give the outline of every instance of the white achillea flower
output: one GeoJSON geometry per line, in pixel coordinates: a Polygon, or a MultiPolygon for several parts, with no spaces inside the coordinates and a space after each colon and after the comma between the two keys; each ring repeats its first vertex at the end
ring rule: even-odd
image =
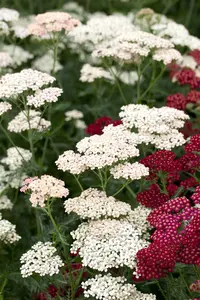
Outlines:
{"type": "Polygon", "coordinates": [[[14,45],[4,45],[2,49],[5,51],[11,56],[12,60],[12,66],[15,67],[22,65],[22,64],[27,62],[29,60],[33,58],[33,54],[32,54],[25,50],[21,47],[14,45]]]}
{"type": "Polygon", "coordinates": [[[2,219],[2,215],[0,213],[0,241],[6,244],[11,244],[16,242],[20,240],[21,238],[16,232],[16,225],[14,225],[7,220],[2,219]]]}
{"type": "Polygon", "coordinates": [[[83,172],[88,168],[85,163],[83,157],[78,153],[73,152],[75,151],[69,150],[67,151],[66,151],[61,155],[59,156],[57,161],[55,162],[57,166],[58,169],[64,171],[64,172],[67,171],[71,173],[72,174],[77,174],[77,175],[83,172]]]}
{"type": "MultiPolygon", "coordinates": [[[[40,57],[34,60],[34,61],[32,65],[33,69],[40,70],[38,71],[44,72],[50,74],[52,74],[51,73],[53,69],[54,62],[53,55],[52,51],[48,51],[47,53],[40,57]]],[[[63,68],[63,66],[57,61],[56,60],[55,68],[55,72],[57,72],[63,68]]]]}
{"type": "Polygon", "coordinates": [[[27,103],[29,106],[33,106],[36,108],[37,108],[45,104],[46,103],[58,102],[58,98],[62,93],[63,92],[62,89],[54,87],[50,87],[41,90],[37,90],[34,95],[27,96],[27,103]]]}
{"type": "Polygon", "coordinates": [[[148,221],[147,222],[147,218],[151,211],[151,209],[144,207],[146,206],[139,205],[139,206],[135,208],[132,210],[131,211],[126,218],[129,222],[134,224],[140,231],[141,229],[142,234],[147,235],[147,230],[151,229],[151,227],[148,221]]]}
{"type": "Polygon", "coordinates": [[[135,30],[135,28],[128,17],[119,14],[107,16],[105,15],[93,15],[87,23],[86,25],[82,25],[76,28],[69,33],[69,36],[72,37],[73,42],[79,44],[83,44],[88,50],[92,50],[94,46],[104,41],[110,40],[120,35],[125,32],[135,30]]]}
{"type": "Polygon", "coordinates": [[[19,12],[15,10],[6,8],[0,8],[0,21],[11,22],[18,20],[19,16],[19,12]]]}
{"type": "Polygon", "coordinates": [[[103,78],[106,79],[114,81],[112,80],[114,79],[109,72],[104,69],[100,67],[95,67],[90,65],[90,64],[86,64],[82,66],[81,72],[80,81],[85,82],[89,82],[89,83],[93,82],[97,79],[103,78]]]}
{"type": "Polygon", "coordinates": [[[154,144],[156,148],[170,150],[176,146],[180,146],[184,144],[185,140],[183,134],[178,131],[178,129],[183,128],[185,121],[190,117],[183,112],[183,111],[168,107],[155,108],[150,108],[145,105],[138,105],[130,104],[121,108],[120,116],[122,119],[123,125],[128,128],[136,128],[140,137],[140,141],[146,144],[154,144]]]}
{"type": "Polygon", "coordinates": [[[129,85],[134,85],[138,80],[138,75],[136,71],[126,71],[118,70],[114,67],[111,67],[112,72],[113,72],[118,79],[122,82],[129,85]]]}
{"type": "Polygon", "coordinates": [[[86,129],[87,127],[86,123],[82,120],[75,120],[75,127],[79,129],[86,129]]]}
{"type": "Polygon", "coordinates": [[[84,116],[82,112],[78,110],[74,109],[75,110],[66,111],[65,114],[65,121],[69,121],[73,120],[82,119],[84,116]]]}
{"type": "Polygon", "coordinates": [[[117,218],[121,216],[124,216],[131,212],[131,208],[130,205],[123,202],[118,201],[113,197],[107,197],[106,193],[97,189],[93,188],[89,188],[81,193],[80,197],[70,198],[64,202],[65,212],[69,213],[73,212],[80,216],[83,219],[100,219],[101,217],[108,218],[110,217],[117,218]]]}
{"type": "Polygon", "coordinates": [[[4,68],[12,65],[13,61],[10,55],[8,54],[10,53],[4,52],[0,52],[0,68],[4,68]]]}
{"type": "Polygon", "coordinates": [[[82,287],[84,290],[84,296],[87,298],[93,297],[100,300],[109,300],[107,299],[116,300],[156,300],[156,296],[152,294],[144,294],[137,290],[135,286],[127,282],[126,278],[121,276],[115,277],[114,277],[109,273],[104,275],[100,274],[97,275],[93,278],[91,278],[86,281],[82,283],[82,287]]]}
{"type": "Polygon", "coordinates": [[[26,111],[21,111],[17,116],[16,114],[15,118],[8,123],[8,130],[11,132],[19,133],[24,131],[32,129],[36,130],[40,132],[47,130],[50,126],[51,125],[50,121],[48,121],[41,117],[41,113],[37,111],[33,110],[29,110],[29,116],[28,116],[26,111]]]}
{"type": "Polygon", "coordinates": [[[25,69],[18,73],[8,74],[7,74],[1,77],[0,82],[0,98],[8,98],[15,97],[21,94],[26,91],[30,90],[35,91],[44,86],[54,82],[55,78],[45,73],[30,69],[25,69]]]}
{"type": "Polygon", "coordinates": [[[28,25],[34,21],[35,17],[34,15],[30,15],[25,17],[21,17],[16,21],[12,22],[12,26],[11,30],[15,33],[14,34],[17,38],[24,39],[29,36],[28,25]]]}
{"type": "Polygon", "coordinates": [[[12,108],[11,104],[10,104],[6,102],[0,102],[0,116],[4,114],[6,112],[12,109],[12,108]]]}
{"type": "Polygon", "coordinates": [[[161,61],[166,65],[167,65],[173,62],[174,61],[178,61],[178,63],[182,60],[182,56],[179,51],[178,51],[175,49],[156,49],[152,57],[154,59],[152,60],[161,61]]]}
{"type": "Polygon", "coordinates": [[[188,55],[183,55],[182,58],[183,58],[181,62],[178,64],[183,68],[189,68],[193,70],[195,70],[198,66],[197,62],[195,60],[192,56],[188,55]]]}
{"type": "Polygon", "coordinates": [[[149,174],[149,168],[145,167],[144,165],[137,162],[133,163],[129,163],[127,162],[123,164],[119,164],[110,169],[110,173],[113,175],[114,179],[124,178],[128,180],[138,180],[145,176],[148,176],[149,174]]]}
{"type": "Polygon", "coordinates": [[[128,128],[132,128],[134,127],[138,129],[139,133],[151,133],[162,134],[171,133],[172,129],[179,129],[183,127],[185,121],[189,119],[189,116],[182,111],[174,108],[167,107],[155,108],[157,107],[150,108],[145,105],[139,105],[131,104],[122,107],[119,115],[122,120],[124,126],[128,128]]]}
{"type": "Polygon", "coordinates": [[[111,165],[119,160],[124,160],[129,158],[134,157],[139,155],[139,150],[135,147],[139,142],[139,138],[137,134],[132,133],[128,130],[122,125],[116,126],[110,125],[103,128],[103,135],[94,135],[90,137],[86,137],[79,142],[78,142],[76,146],[79,153],[83,153],[85,163],[88,167],[92,169],[97,168],[101,168],[107,165],[111,165]]]}
{"type": "Polygon", "coordinates": [[[8,35],[9,33],[9,28],[6,22],[2,21],[0,21],[0,36],[4,35],[8,35]]]}
{"type": "Polygon", "coordinates": [[[92,54],[95,57],[112,57],[116,59],[120,59],[124,61],[137,61],[140,56],[145,57],[149,55],[153,51],[152,55],[156,49],[171,49],[174,45],[169,41],[165,39],[156,36],[150,33],[139,31],[131,31],[133,32],[128,32],[120,35],[120,36],[113,40],[100,45],[96,47],[92,54]]]}
{"type": "Polygon", "coordinates": [[[32,156],[32,154],[29,150],[18,147],[12,147],[8,149],[7,150],[7,157],[1,159],[1,163],[6,164],[9,168],[11,171],[16,170],[22,167],[24,163],[26,163],[31,160],[32,156]]]}
{"type": "Polygon", "coordinates": [[[5,209],[12,210],[13,206],[13,205],[10,199],[5,195],[4,195],[0,197],[0,210],[4,210],[5,209]]]}
{"type": "Polygon", "coordinates": [[[42,175],[41,178],[35,177],[26,179],[24,182],[24,186],[22,187],[20,191],[22,192],[26,192],[27,190],[31,191],[30,202],[31,202],[33,207],[35,207],[38,205],[41,207],[45,207],[45,202],[50,198],[60,198],[65,197],[69,194],[69,190],[63,186],[65,185],[64,181],[58,179],[52,176],[48,175],[42,175]]]}
{"type": "Polygon", "coordinates": [[[41,276],[49,275],[50,276],[54,275],[59,273],[59,268],[63,266],[64,266],[64,264],[61,259],[60,256],[55,254],[56,252],[56,248],[49,242],[44,243],[40,242],[38,242],[28,251],[24,254],[21,256],[20,261],[22,265],[20,269],[23,278],[28,277],[34,274],[38,274],[41,276]]]}
{"type": "Polygon", "coordinates": [[[136,255],[139,250],[147,246],[149,244],[140,238],[142,232],[131,223],[125,220],[105,219],[107,220],[101,220],[91,221],[86,223],[82,223],[75,231],[71,232],[72,237],[75,240],[72,245],[71,252],[76,253],[79,249],[79,254],[82,259],[83,266],[87,266],[96,270],[101,271],[106,271],[110,268],[117,268],[124,265],[131,268],[134,268],[136,264],[136,255]]]}

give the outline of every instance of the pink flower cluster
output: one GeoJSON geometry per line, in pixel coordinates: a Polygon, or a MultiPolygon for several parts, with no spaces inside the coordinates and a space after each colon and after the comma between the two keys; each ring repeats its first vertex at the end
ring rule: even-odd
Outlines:
{"type": "Polygon", "coordinates": [[[29,30],[30,34],[38,36],[43,36],[49,33],[54,32],[58,32],[62,30],[64,30],[67,32],[72,30],[72,29],[80,24],[80,21],[76,19],[72,18],[73,17],[69,14],[64,12],[48,12],[41,14],[37,15],[35,19],[36,21],[37,22],[29,25],[29,30]]]}
{"type": "Polygon", "coordinates": [[[45,206],[45,202],[50,198],[60,198],[65,197],[69,194],[69,190],[63,186],[66,184],[62,181],[57,179],[52,176],[48,175],[44,175],[40,177],[42,178],[35,177],[26,179],[24,182],[24,186],[20,189],[21,192],[25,192],[29,191],[31,192],[30,201],[31,202],[33,207],[36,207],[38,204],[41,208],[45,206]]]}

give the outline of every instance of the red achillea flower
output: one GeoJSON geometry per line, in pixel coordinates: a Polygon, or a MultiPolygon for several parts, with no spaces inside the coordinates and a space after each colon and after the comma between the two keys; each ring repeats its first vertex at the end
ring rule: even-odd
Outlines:
{"type": "Polygon", "coordinates": [[[150,172],[150,176],[146,179],[152,180],[157,178],[157,173],[160,171],[167,173],[167,178],[169,182],[171,182],[179,179],[180,178],[179,173],[181,170],[181,165],[179,161],[174,159],[176,159],[176,158],[175,154],[171,151],[167,150],[161,150],[157,151],[151,155],[147,156],[141,160],[140,159],[140,163],[144,164],[145,166],[149,168],[150,172]]]}
{"type": "Polygon", "coordinates": [[[136,256],[137,260],[137,268],[136,268],[138,276],[146,280],[155,279],[159,279],[160,277],[164,277],[168,274],[166,273],[172,272],[175,266],[176,262],[176,253],[177,249],[176,248],[173,244],[168,245],[170,244],[161,243],[158,241],[152,243],[146,248],[144,248],[138,251],[136,256]]]}
{"type": "Polygon", "coordinates": [[[200,134],[198,134],[193,136],[192,136],[189,141],[186,145],[184,149],[186,153],[187,152],[200,152],[200,134]]]}
{"type": "Polygon", "coordinates": [[[192,171],[190,170],[197,169],[199,166],[200,168],[200,155],[193,153],[190,152],[183,155],[183,156],[179,158],[179,162],[181,163],[182,167],[182,171],[190,171],[192,174],[192,171]]]}
{"type": "Polygon", "coordinates": [[[52,284],[50,285],[49,286],[47,292],[52,298],[56,298],[59,293],[57,288],[52,284]]]}
{"type": "Polygon", "coordinates": [[[168,188],[166,188],[169,195],[169,197],[175,196],[174,195],[177,191],[178,190],[178,186],[176,184],[172,183],[171,183],[166,187],[168,188]]]}
{"type": "Polygon", "coordinates": [[[190,285],[190,289],[192,292],[196,292],[200,291],[200,280],[196,280],[195,282],[190,285]]]}
{"type": "MultiPolygon", "coordinates": [[[[84,268],[82,264],[81,263],[77,263],[73,262],[75,263],[71,263],[71,272],[73,272],[73,275],[75,278],[80,275],[80,271],[84,268]]],[[[84,278],[88,277],[88,274],[85,270],[82,275],[83,279],[84,278]]],[[[70,268],[66,267],[66,273],[69,273],[69,269],[70,268]]]]}
{"type": "Polygon", "coordinates": [[[185,69],[187,68],[183,69],[177,73],[176,72],[175,76],[178,81],[180,85],[187,85],[187,84],[191,86],[192,89],[200,87],[200,78],[196,76],[194,71],[190,69],[185,69]]]}
{"type": "Polygon", "coordinates": [[[96,120],[93,124],[88,125],[88,127],[86,129],[86,133],[91,135],[95,135],[95,134],[99,135],[103,134],[103,130],[105,126],[107,126],[111,124],[113,124],[113,126],[117,126],[123,123],[122,122],[121,120],[113,120],[110,118],[106,116],[105,117],[101,117],[96,120]]]}
{"type": "Polygon", "coordinates": [[[169,195],[161,193],[160,190],[159,186],[156,184],[152,184],[149,188],[148,190],[141,192],[137,194],[137,201],[143,205],[149,208],[156,208],[160,206],[164,203],[170,199],[169,195]]]}
{"type": "Polygon", "coordinates": [[[36,297],[35,299],[38,300],[48,300],[47,297],[45,293],[39,292],[36,297]]]}
{"type": "Polygon", "coordinates": [[[167,101],[166,105],[169,107],[175,108],[181,110],[185,110],[187,102],[187,98],[182,94],[181,93],[177,93],[175,94],[170,95],[167,97],[167,101]]]}
{"type": "Polygon", "coordinates": [[[196,102],[200,101],[200,92],[195,90],[192,90],[188,93],[186,98],[188,103],[198,103],[196,102]]]}
{"type": "Polygon", "coordinates": [[[176,75],[181,69],[181,67],[175,63],[171,63],[173,64],[169,64],[168,67],[170,72],[169,77],[170,75],[170,78],[176,77],[176,75]]]}
{"type": "Polygon", "coordinates": [[[180,186],[182,186],[186,189],[192,187],[194,187],[198,185],[198,181],[193,177],[190,177],[180,182],[180,186]]]}
{"type": "Polygon", "coordinates": [[[197,63],[198,64],[200,65],[200,50],[196,49],[194,50],[189,52],[189,55],[193,57],[197,63]]]}
{"type": "Polygon", "coordinates": [[[200,131],[198,128],[193,128],[193,123],[190,121],[186,121],[184,127],[181,131],[183,134],[185,139],[194,135],[198,134],[200,131]]]}
{"type": "Polygon", "coordinates": [[[193,192],[193,196],[192,194],[191,198],[193,200],[194,204],[200,204],[200,186],[198,186],[198,188],[197,186],[194,194],[193,192]]]}

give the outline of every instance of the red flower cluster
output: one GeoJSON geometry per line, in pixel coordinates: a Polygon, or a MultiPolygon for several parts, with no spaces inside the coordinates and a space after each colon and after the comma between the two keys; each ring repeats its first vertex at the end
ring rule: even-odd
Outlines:
{"type": "Polygon", "coordinates": [[[162,193],[161,192],[159,186],[156,184],[152,184],[149,188],[148,190],[138,193],[136,198],[138,202],[145,206],[149,208],[156,208],[160,206],[164,203],[170,199],[169,195],[162,193]]]}
{"type": "Polygon", "coordinates": [[[190,285],[190,290],[194,292],[199,292],[200,290],[200,280],[196,280],[195,282],[190,285]]]}
{"type": "Polygon", "coordinates": [[[117,126],[123,123],[122,122],[121,120],[113,120],[110,118],[106,116],[98,118],[93,124],[88,125],[88,127],[86,129],[86,133],[91,135],[95,135],[95,134],[99,135],[103,134],[103,130],[105,126],[107,126],[111,124],[113,124],[113,126],[117,126]]]}
{"type": "Polygon", "coordinates": [[[200,123],[198,119],[195,118],[194,122],[188,121],[186,121],[184,127],[181,131],[183,134],[185,138],[185,139],[192,136],[197,134],[200,133],[200,129],[196,128],[195,129],[195,125],[199,127],[200,127],[200,123]]]}
{"type": "MultiPolygon", "coordinates": [[[[152,243],[147,247],[137,252],[137,264],[136,271],[139,277],[143,278],[145,280],[149,280],[153,278],[158,279],[166,276],[168,272],[172,272],[174,267],[177,262],[187,264],[195,264],[200,266],[200,211],[198,208],[191,206],[190,200],[185,197],[179,197],[166,202],[158,208],[154,209],[147,218],[151,226],[155,227],[155,230],[151,237],[152,243]]],[[[199,186],[198,193],[200,188],[199,186]]]]}
{"type": "Polygon", "coordinates": [[[198,186],[195,191],[196,192],[192,194],[194,195],[191,196],[192,201],[193,199],[194,204],[200,204],[200,186],[198,186]]]}
{"type": "Polygon", "coordinates": [[[199,134],[192,136],[187,144],[184,149],[185,151],[185,152],[189,153],[194,152],[200,152],[200,134],[199,134]]]}
{"type": "Polygon", "coordinates": [[[147,156],[141,160],[139,162],[143,164],[150,169],[150,175],[147,179],[151,180],[155,180],[159,175],[158,173],[163,172],[161,173],[166,173],[168,182],[171,183],[176,180],[179,180],[180,176],[179,177],[179,173],[182,169],[182,164],[177,160],[175,155],[172,151],[166,150],[161,150],[157,151],[151,155],[147,156]]]}
{"type": "Polygon", "coordinates": [[[189,55],[193,57],[197,63],[198,64],[200,65],[200,50],[196,49],[191,51],[190,50],[189,55]]]}
{"type": "Polygon", "coordinates": [[[187,105],[187,104],[191,103],[195,103],[196,105],[199,101],[200,103],[200,92],[195,90],[191,90],[186,96],[180,93],[177,93],[167,96],[167,100],[166,105],[169,107],[175,108],[181,110],[185,110],[187,105]]]}

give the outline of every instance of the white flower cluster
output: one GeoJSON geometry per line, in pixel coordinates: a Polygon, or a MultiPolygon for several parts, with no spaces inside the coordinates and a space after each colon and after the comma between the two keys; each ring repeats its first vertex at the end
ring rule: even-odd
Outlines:
{"type": "Polygon", "coordinates": [[[21,111],[17,116],[16,114],[15,118],[8,123],[8,130],[11,132],[19,133],[24,131],[32,129],[36,130],[40,132],[47,130],[50,126],[51,125],[50,121],[48,121],[41,117],[41,113],[38,111],[33,110],[29,110],[29,111],[28,115],[26,111],[21,111]]]}
{"type": "Polygon", "coordinates": [[[115,67],[111,67],[111,71],[116,75],[113,77],[116,77],[122,82],[125,84],[130,85],[134,85],[138,80],[138,75],[136,71],[124,71],[121,69],[122,70],[117,70],[115,67]]]}
{"type": "Polygon", "coordinates": [[[89,168],[92,169],[98,168],[100,169],[106,166],[110,166],[120,160],[125,160],[131,157],[139,156],[139,151],[136,147],[136,145],[141,143],[139,135],[131,132],[122,125],[114,126],[110,125],[103,128],[103,135],[94,135],[90,137],[86,137],[81,140],[76,146],[79,153],[74,153],[72,150],[66,151],[60,156],[56,162],[58,169],[71,172],[73,174],[79,174],[89,168]]]}
{"type": "Polygon", "coordinates": [[[179,63],[181,60],[182,62],[182,56],[179,51],[178,51],[175,49],[156,49],[152,57],[154,59],[152,60],[160,61],[164,61],[162,62],[166,65],[168,65],[174,61],[177,61],[179,63]]]}
{"type": "Polygon", "coordinates": [[[145,57],[150,54],[155,55],[157,60],[161,60],[165,63],[166,61],[179,59],[181,58],[181,54],[176,50],[172,51],[174,46],[171,42],[165,39],[159,37],[150,33],[145,32],[137,30],[139,31],[134,31],[125,33],[114,39],[108,42],[103,43],[97,46],[96,47],[92,54],[95,57],[111,57],[125,61],[129,62],[132,61],[137,62],[140,57],[145,57]],[[156,54],[155,50],[160,51],[156,54]],[[170,50],[170,54],[168,54],[168,50],[170,50]]]}
{"type": "Polygon", "coordinates": [[[0,21],[0,36],[4,36],[3,35],[7,36],[9,33],[9,28],[6,22],[2,21],[0,21]]]}
{"type": "Polygon", "coordinates": [[[97,189],[93,188],[89,188],[81,193],[80,197],[71,198],[65,201],[64,205],[66,214],[73,212],[80,216],[83,219],[99,219],[102,217],[107,218],[111,217],[116,218],[127,215],[131,212],[131,208],[129,204],[122,202],[118,201],[113,197],[107,197],[106,193],[97,189]]]}
{"type": "Polygon", "coordinates": [[[7,149],[7,157],[1,159],[1,163],[6,164],[9,168],[11,171],[16,170],[22,167],[24,163],[26,163],[31,160],[32,156],[32,154],[29,150],[18,147],[12,147],[7,149]]]}
{"type": "Polygon", "coordinates": [[[9,53],[1,51],[0,54],[0,68],[5,68],[12,65],[13,61],[13,60],[9,54],[9,53]]]}
{"type": "Polygon", "coordinates": [[[50,276],[54,275],[59,273],[59,268],[63,266],[64,264],[61,259],[59,255],[55,255],[56,251],[56,248],[49,242],[44,243],[40,242],[38,242],[38,243],[33,246],[32,246],[31,250],[27,251],[26,253],[22,255],[20,261],[22,265],[20,269],[23,278],[28,277],[34,274],[38,274],[41,276],[49,275],[50,276]]]}
{"type": "Polygon", "coordinates": [[[45,73],[30,69],[25,69],[18,73],[8,74],[7,74],[1,77],[0,82],[0,98],[8,98],[15,97],[21,94],[26,91],[30,90],[35,91],[44,86],[54,82],[55,78],[45,73]]]}
{"type": "Polygon", "coordinates": [[[65,113],[65,120],[66,122],[73,121],[74,121],[74,124],[76,128],[80,129],[84,129],[86,128],[86,124],[85,124],[84,120],[82,120],[84,116],[82,112],[78,110],[74,109],[73,110],[67,111],[65,113]]]}
{"type": "Polygon", "coordinates": [[[27,103],[29,106],[33,106],[36,108],[37,108],[45,104],[46,103],[58,102],[58,98],[62,93],[63,92],[62,89],[54,87],[50,87],[40,90],[40,89],[36,91],[34,95],[27,96],[27,103]]]}
{"type": "Polygon", "coordinates": [[[128,17],[119,14],[107,16],[102,14],[94,14],[86,24],[87,25],[81,25],[70,32],[69,36],[73,38],[73,42],[84,45],[88,50],[92,50],[94,46],[104,41],[110,40],[128,31],[133,31],[135,28],[128,17]]]}
{"type": "Polygon", "coordinates": [[[14,34],[17,38],[24,39],[30,35],[29,33],[28,26],[29,24],[33,23],[33,22],[35,18],[33,15],[28,15],[30,16],[22,17],[21,17],[17,20],[12,23],[12,25],[11,29],[14,33],[14,34]]]}
{"type": "Polygon", "coordinates": [[[137,290],[135,286],[129,283],[127,283],[126,278],[121,276],[115,277],[114,277],[109,273],[105,275],[98,274],[93,278],[88,279],[87,281],[82,283],[82,286],[84,290],[84,296],[87,298],[93,297],[100,300],[152,300],[156,300],[156,296],[152,294],[144,294],[137,290]]]}
{"type": "MultiPolygon", "coordinates": [[[[50,74],[52,73],[54,61],[53,57],[53,53],[50,51],[49,51],[42,56],[34,60],[33,64],[32,65],[33,69],[40,70],[38,71],[44,72],[50,74]]],[[[61,64],[57,61],[56,60],[55,68],[55,72],[57,72],[63,68],[61,64]]]]}
{"type": "Polygon", "coordinates": [[[140,137],[143,142],[147,144],[149,143],[154,144],[156,148],[161,149],[172,149],[173,147],[183,145],[185,142],[184,135],[177,130],[184,126],[184,122],[189,119],[189,116],[184,113],[183,111],[168,107],[154,108],[156,107],[150,108],[145,105],[140,105],[130,104],[121,108],[120,117],[122,120],[125,127],[130,129],[132,128],[136,128],[140,137]]]}
{"type": "Polygon", "coordinates": [[[8,210],[12,210],[13,206],[13,205],[10,199],[5,195],[1,196],[0,197],[0,210],[4,210],[4,209],[8,210]]]}
{"type": "Polygon", "coordinates": [[[110,173],[113,175],[114,179],[124,178],[128,180],[138,180],[145,176],[148,176],[149,174],[149,168],[145,167],[144,165],[137,162],[133,163],[129,163],[127,162],[123,164],[119,164],[110,169],[110,173]]]}
{"type": "Polygon", "coordinates": [[[11,104],[10,104],[6,102],[0,102],[0,116],[4,114],[6,112],[12,109],[12,108],[11,104]]]}
{"type": "Polygon", "coordinates": [[[75,151],[69,150],[67,151],[66,151],[61,155],[60,155],[58,159],[55,163],[56,163],[58,169],[64,171],[64,172],[67,171],[71,173],[72,174],[80,174],[86,170],[87,169],[87,165],[85,163],[83,157],[78,153],[73,152],[75,151]]]}
{"type": "Polygon", "coordinates": [[[14,45],[4,45],[2,49],[9,54],[12,59],[12,67],[16,67],[20,66],[24,63],[25,63],[29,60],[33,58],[33,54],[30,53],[22,48],[22,47],[14,45]]]}
{"type": "Polygon", "coordinates": [[[82,66],[81,72],[80,81],[85,82],[89,82],[89,83],[93,82],[97,79],[99,79],[103,78],[108,80],[112,80],[113,82],[113,76],[107,71],[101,67],[96,67],[89,65],[91,64],[86,64],[82,66]]]}
{"type": "Polygon", "coordinates": [[[0,213],[0,241],[1,241],[6,244],[11,244],[16,242],[20,240],[21,238],[16,232],[16,225],[14,225],[7,220],[3,219],[2,220],[2,216],[0,213]]]}
{"type": "Polygon", "coordinates": [[[116,220],[107,219],[105,220],[98,220],[82,223],[75,231],[71,232],[72,237],[75,240],[72,245],[71,252],[76,253],[79,249],[79,254],[82,259],[82,264],[91,268],[95,269],[99,271],[106,271],[110,268],[117,268],[124,265],[131,268],[134,268],[136,264],[136,253],[141,249],[147,246],[149,244],[147,242],[141,239],[141,231],[137,228],[133,224],[126,220],[116,220]]]}
{"type": "Polygon", "coordinates": [[[19,12],[13,9],[4,8],[0,8],[0,21],[11,22],[18,20],[19,16],[19,12]]]}
{"type": "Polygon", "coordinates": [[[199,49],[200,47],[200,41],[198,38],[191,35],[184,25],[176,23],[176,22],[168,18],[164,15],[156,13],[151,9],[147,8],[142,8],[135,17],[133,22],[143,30],[148,31],[150,31],[159,36],[169,40],[174,44],[180,46],[178,45],[185,47],[185,46],[193,50],[194,49],[199,49]]]}
{"type": "Polygon", "coordinates": [[[151,227],[148,221],[147,222],[147,218],[151,211],[151,209],[144,207],[146,206],[139,205],[139,206],[135,208],[128,214],[126,218],[129,222],[134,224],[137,228],[139,228],[145,237],[148,236],[148,230],[152,228],[151,227]]]}

